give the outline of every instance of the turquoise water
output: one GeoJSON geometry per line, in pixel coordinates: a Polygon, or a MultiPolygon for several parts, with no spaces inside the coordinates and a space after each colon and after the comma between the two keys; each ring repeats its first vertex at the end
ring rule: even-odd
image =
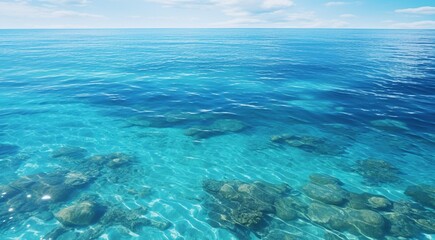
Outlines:
{"type": "Polygon", "coordinates": [[[435,231],[435,173],[434,161],[435,139],[434,123],[435,109],[435,31],[368,30],[187,29],[145,30],[0,30],[0,179],[0,230],[2,239],[160,239],[398,239],[433,239],[435,231]],[[85,201],[99,207],[89,223],[80,218],[80,224],[66,224],[58,212],[85,201]],[[376,207],[368,203],[374,197],[388,204],[376,207]],[[363,222],[367,214],[378,220],[370,223],[363,222]],[[283,199],[299,204],[277,204],[283,199]],[[282,214],[296,212],[294,216],[287,218],[282,214]],[[358,207],[355,198],[365,203],[358,207]]]}

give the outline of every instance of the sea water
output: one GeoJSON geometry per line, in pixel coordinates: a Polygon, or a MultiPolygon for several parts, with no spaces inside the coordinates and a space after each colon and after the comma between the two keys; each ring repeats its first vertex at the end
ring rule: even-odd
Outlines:
{"type": "Polygon", "coordinates": [[[2,239],[247,239],[357,239],[396,238],[432,239],[434,231],[435,135],[435,31],[423,30],[221,29],[112,29],[90,30],[0,30],[0,190],[0,234],[2,239]],[[103,209],[88,223],[69,225],[62,221],[61,211],[84,202],[91,202],[103,209]],[[381,217],[381,221],[354,223],[352,217],[359,214],[381,217]],[[383,206],[373,207],[366,201],[375,199],[389,201],[383,206]],[[352,197],[361,196],[364,207],[354,207],[352,197]],[[292,203],[280,208],[277,204],[279,199],[290,199],[292,203]],[[278,211],[297,214],[287,220],[278,211]],[[118,218],[108,214],[113,208],[117,214],[118,218]]]}

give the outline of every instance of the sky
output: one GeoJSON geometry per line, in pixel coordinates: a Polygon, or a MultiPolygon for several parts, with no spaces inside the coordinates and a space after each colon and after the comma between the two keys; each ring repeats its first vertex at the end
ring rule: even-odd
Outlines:
{"type": "Polygon", "coordinates": [[[0,0],[0,28],[4,29],[17,28],[418,28],[435,29],[435,0],[336,0],[332,1],[318,0],[0,0]]]}

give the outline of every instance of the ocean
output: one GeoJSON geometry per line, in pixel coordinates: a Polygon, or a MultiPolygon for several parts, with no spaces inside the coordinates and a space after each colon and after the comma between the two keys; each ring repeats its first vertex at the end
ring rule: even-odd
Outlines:
{"type": "Polygon", "coordinates": [[[229,239],[435,239],[435,30],[237,29],[87,29],[83,30],[0,30],[0,234],[2,239],[229,239]]]}

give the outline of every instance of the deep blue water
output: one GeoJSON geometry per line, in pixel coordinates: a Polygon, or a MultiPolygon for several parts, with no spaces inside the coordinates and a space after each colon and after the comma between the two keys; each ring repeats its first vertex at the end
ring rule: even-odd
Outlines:
{"type": "MultiPolygon", "coordinates": [[[[108,209],[131,211],[143,206],[148,209],[137,215],[167,224],[164,228],[149,226],[132,228],[108,217],[107,210],[91,224],[70,227],[57,239],[77,239],[80,232],[83,239],[236,239],[284,239],[282,234],[291,234],[297,239],[325,239],[332,234],[343,239],[394,238],[399,236],[392,227],[415,229],[405,238],[433,239],[435,231],[435,164],[435,30],[340,30],[250,29],[174,29],[115,30],[0,30],[0,191],[0,232],[3,239],[41,239],[62,224],[53,214],[66,207],[89,199],[108,209]],[[275,202],[265,201],[274,209],[260,214],[261,225],[248,226],[235,219],[234,211],[248,208],[245,202],[226,198],[222,192],[208,191],[206,182],[212,180],[238,187],[242,183],[254,186],[256,181],[288,185],[292,188],[278,197],[295,197],[305,205],[296,219],[284,220],[278,216],[275,202]],[[381,195],[390,200],[392,205],[383,209],[363,208],[383,218],[382,234],[373,236],[368,230],[355,231],[353,227],[338,228],[315,220],[313,202],[351,214],[350,193],[364,193],[381,195]],[[306,186],[312,173],[321,173],[340,179],[346,196],[344,202],[330,205],[307,194],[306,186]],[[124,153],[108,159],[127,159],[123,165],[89,164],[98,155],[124,153]],[[63,179],[69,172],[86,176],[86,183],[70,186],[63,179]],[[413,196],[403,192],[414,184],[424,191],[413,196]],[[407,217],[400,224],[388,218],[389,214],[400,214],[407,217]],[[420,218],[429,221],[433,232],[416,223],[420,218]],[[398,211],[400,204],[408,206],[415,214],[398,211]],[[58,187],[67,191],[56,192],[51,181],[63,181],[58,187]],[[85,234],[98,227],[101,231],[91,237],[85,234]],[[50,181],[41,173],[54,174],[50,181]],[[62,199],[54,199],[55,194],[63,195],[62,199]]],[[[245,197],[255,202],[256,197],[244,194],[241,198],[245,197]]]]}

